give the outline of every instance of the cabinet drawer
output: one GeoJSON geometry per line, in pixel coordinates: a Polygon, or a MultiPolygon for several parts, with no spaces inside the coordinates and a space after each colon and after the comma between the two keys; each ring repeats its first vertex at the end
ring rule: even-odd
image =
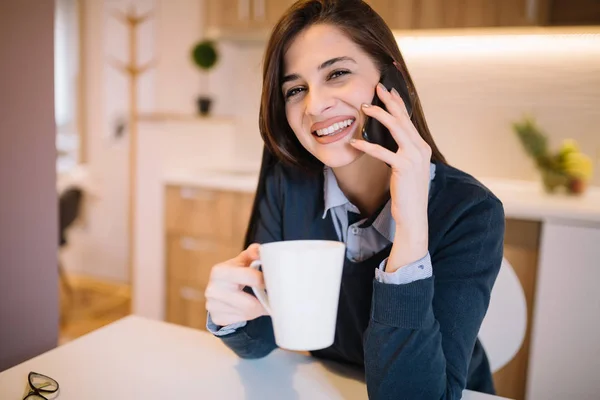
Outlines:
{"type": "Polygon", "coordinates": [[[232,238],[234,215],[232,210],[234,210],[236,193],[232,192],[213,190],[203,188],[179,186],[168,186],[166,190],[166,201],[165,224],[167,233],[171,233],[204,237],[213,237],[228,240],[232,238]]]}
{"type": "Polygon", "coordinates": [[[205,303],[204,291],[197,288],[180,283],[176,281],[169,283],[167,293],[167,321],[197,329],[206,329],[207,313],[205,303]]]}
{"type": "Polygon", "coordinates": [[[210,274],[211,268],[216,264],[227,260],[234,257],[239,254],[240,248],[230,246],[228,243],[221,243],[212,239],[208,239],[189,236],[176,236],[174,235],[167,238],[167,266],[168,280],[171,282],[178,281],[197,288],[201,290],[205,290],[210,274]]]}

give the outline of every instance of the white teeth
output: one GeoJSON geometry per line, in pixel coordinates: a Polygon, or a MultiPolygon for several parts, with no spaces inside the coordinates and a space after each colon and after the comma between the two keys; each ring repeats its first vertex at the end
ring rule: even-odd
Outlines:
{"type": "Polygon", "coordinates": [[[317,135],[320,136],[331,135],[338,132],[339,131],[352,124],[355,121],[352,119],[349,119],[335,123],[330,126],[326,128],[320,129],[316,131],[317,135]]]}

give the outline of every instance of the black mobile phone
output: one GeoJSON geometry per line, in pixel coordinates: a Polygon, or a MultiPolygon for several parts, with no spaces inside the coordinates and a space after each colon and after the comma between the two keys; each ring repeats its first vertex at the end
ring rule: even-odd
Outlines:
{"type": "MultiPolygon", "coordinates": [[[[387,66],[381,75],[380,81],[389,92],[393,87],[397,90],[404,102],[409,115],[412,119],[413,103],[414,94],[411,88],[409,88],[405,78],[398,64],[395,62],[387,66]]],[[[387,128],[376,119],[367,116],[362,131],[362,138],[369,142],[378,144],[387,149],[394,152],[398,151],[398,145],[387,128]]],[[[387,110],[384,104],[375,93],[372,104],[387,110]]]]}

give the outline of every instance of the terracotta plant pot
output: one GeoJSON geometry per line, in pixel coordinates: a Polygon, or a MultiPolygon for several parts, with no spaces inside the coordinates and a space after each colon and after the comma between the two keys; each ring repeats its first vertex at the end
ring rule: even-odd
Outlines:
{"type": "Polygon", "coordinates": [[[567,186],[568,192],[575,195],[580,195],[586,192],[587,186],[586,182],[582,179],[578,178],[574,178],[569,181],[569,182],[567,186]]]}

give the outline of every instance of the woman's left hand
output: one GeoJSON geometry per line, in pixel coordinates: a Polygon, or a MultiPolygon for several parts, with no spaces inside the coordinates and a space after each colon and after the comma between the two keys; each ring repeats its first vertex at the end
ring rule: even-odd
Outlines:
{"type": "Polygon", "coordinates": [[[363,105],[363,112],[368,116],[376,119],[388,129],[400,148],[395,153],[379,145],[362,140],[351,141],[352,146],[388,164],[392,170],[390,185],[390,192],[392,201],[391,212],[396,224],[396,232],[386,271],[391,272],[405,265],[418,260],[426,255],[428,248],[428,223],[427,212],[430,174],[431,148],[422,138],[410,119],[403,101],[396,91],[389,92],[379,83],[376,90],[379,97],[385,105],[388,111],[377,106],[363,105]]]}

